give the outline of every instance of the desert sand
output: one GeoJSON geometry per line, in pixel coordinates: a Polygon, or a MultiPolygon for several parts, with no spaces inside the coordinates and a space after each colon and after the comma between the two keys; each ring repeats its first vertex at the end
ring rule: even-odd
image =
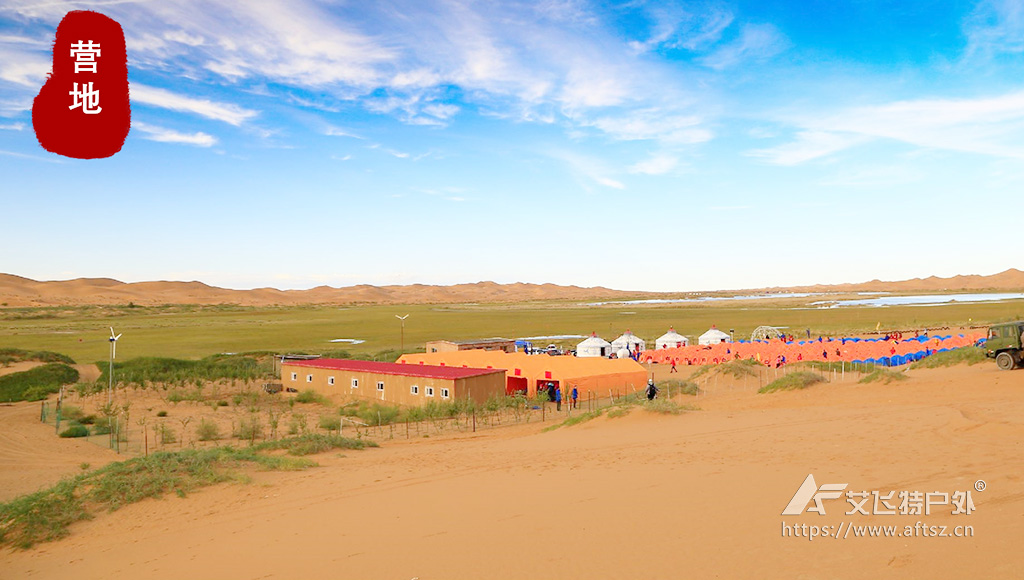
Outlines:
{"type": "MultiPolygon", "coordinates": [[[[682,398],[701,409],[679,415],[656,415],[638,409],[622,418],[605,418],[547,432],[535,423],[425,439],[382,441],[382,448],[317,455],[321,467],[302,472],[254,474],[252,483],[219,485],[179,498],[151,499],[73,526],[70,537],[26,551],[3,551],[0,561],[3,578],[104,578],[134,576],[150,578],[573,578],[1012,578],[1024,571],[1024,554],[1019,549],[1024,498],[1020,471],[1024,370],[1003,373],[988,364],[909,372],[910,380],[888,385],[855,383],[856,375],[801,391],[758,395],[750,383],[711,379],[703,396],[682,398]],[[842,499],[824,501],[828,514],[780,515],[808,473],[820,484],[846,482],[850,491],[972,492],[976,512],[952,516],[948,505],[928,515],[844,515],[851,505],[842,499]],[[826,538],[783,537],[782,525],[915,525],[973,527],[974,537],[826,538]],[[985,480],[985,491],[974,490],[976,480],[985,480]]],[[[37,403],[0,408],[0,489],[30,491],[47,478],[73,472],[83,460],[99,465],[114,454],[87,444],[53,438],[51,430],[32,421],[37,403]]]]}

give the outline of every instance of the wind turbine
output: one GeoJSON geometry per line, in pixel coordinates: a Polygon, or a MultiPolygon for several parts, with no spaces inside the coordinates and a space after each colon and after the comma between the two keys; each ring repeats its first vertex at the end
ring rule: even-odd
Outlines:
{"type": "Polygon", "coordinates": [[[409,314],[403,316],[395,315],[396,319],[397,317],[401,322],[401,354],[404,354],[404,321],[408,318],[409,314]]]}
{"type": "Polygon", "coordinates": [[[108,404],[110,404],[112,396],[113,374],[113,362],[116,355],[116,341],[121,337],[123,333],[115,336],[113,328],[110,327],[111,334],[109,340],[111,347],[109,373],[108,400],[108,404]]]}

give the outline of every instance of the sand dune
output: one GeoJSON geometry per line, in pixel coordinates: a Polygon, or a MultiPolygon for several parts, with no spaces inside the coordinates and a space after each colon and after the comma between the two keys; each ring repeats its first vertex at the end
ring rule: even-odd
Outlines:
{"type": "MultiPolygon", "coordinates": [[[[678,296],[673,294],[614,290],[602,287],[561,286],[552,284],[499,284],[492,282],[438,286],[423,285],[389,286],[361,285],[337,288],[320,286],[307,290],[280,290],[269,288],[238,290],[215,287],[196,281],[189,282],[161,281],[125,283],[107,278],[82,278],[64,281],[37,281],[8,274],[0,274],[0,304],[12,307],[78,305],[90,304],[107,305],[134,303],[140,305],[183,304],[235,304],[249,306],[318,304],[402,304],[491,303],[554,300],[618,299],[630,297],[657,297],[678,296]]],[[[957,276],[949,278],[930,278],[891,282],[875,280],[859,284],[821,285],[801,287],[760,289],[774,291],[849,292],[866,291],[883,291],[896,292],[1024,289],[1024,272],[1012,269],[992,276],[957,276]]]]}
{"type": "MultiPolygon", "coordinates": [[[[634,412],[545,433],[535,424],[439,438],[384,441],[381,449],[319,455],[320,468],[298,473],[257,473],[252,484],[217,486],[179,498],[146,501],[74,526],[70,537],[29,551],[0,553],[4,578],[55,578],[73,574],[83,580],[135,575],[159,578],[506,578],[996,578],[1018,577],[1024,566],[1019,519],[1023,508],[1017,441],[1024,437],[1024,371],[998,372],[992,364],[910,372],[911,380],[891,385],[858,385],[851,374],[846,382],[821,385],[802,391],[759,396],[746,383],[708,383],[708,394],[694,401],[703,410],[672,417],[634,412]],[[827,515],[781,516],[782,511],[808,473],[819,483],[845,482],[851,490],[951,492],[970,489],[982,478],[988,488],[973,492],[975,513],[953,516],[946,507],[927,515],[843,515],[850,505],[844,499],[826,500],[827,515]],[[972,525],[975,537],[806,538],[783,536],[782,525],[914,525],[919,522],[932,526],[972,525]]],[[[17,461],[33,463],[39,457],[76,457],[72,442],[53,440],[17,461]]],[[[0,455],[0,478],[11,478],[9,458],[0,455]]],[[[17,406],[0,417],[29,413],[17,406]]]]}

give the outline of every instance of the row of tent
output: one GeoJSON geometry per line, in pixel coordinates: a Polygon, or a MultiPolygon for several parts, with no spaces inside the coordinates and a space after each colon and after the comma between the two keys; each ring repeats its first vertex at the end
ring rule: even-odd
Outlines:
{"type": "Polygon", "coordinates": [[[664,364],[693,365],[715,364],[737,359],[755,359],[769,365],[783,361],[787,363],[802,361],[840,361],[877,364],[885,366],[897,366],[913,362],[931,354],[977,344],[985,339],[985,333],[974,333],[939,336],[922,336],[905,339],[885,339],[850,337],[787,342],[779,339],[735,342],[710,345],[676,347],[643,352],[638,356],[638,361],[664,364]]]}
{"type": "MultiPolygon", "coordinates": [[[[607,357],[613,354],[620,358],[638,358],[638,354],[647,350],[646,341],[633,334],[630,330],[626,330],[623,334],[610,343],[594,333],[576,346],[576,357],[607,357]]],[[[660,350],[684,347],[690,345],[690,339],[680,334],[671,326],[667,332],[655,340],[655,349],[660,350]]],[[[698,338],[698,344],[703,345],[717,344],[731,341],[731,336],[713,326],[698,338]]]]}

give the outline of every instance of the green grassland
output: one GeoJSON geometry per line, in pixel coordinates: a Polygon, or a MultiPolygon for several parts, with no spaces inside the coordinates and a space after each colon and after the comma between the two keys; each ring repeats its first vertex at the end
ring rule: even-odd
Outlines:
{"type": "MultiPolygon", "coordinates": [[[[806,302],[795,301],[666,305],[627,305],[585,306],[579,302],[549,302],[512,304],[262,307],[173,305],[156,307],[61,307],[0,309],[0,346],[65,353],[80,362],[105,361],[109,355],[109,325],[124,335],[116,346],[119,360],[148,356],[199,358],[217,353],[258,351],[319,353],[344,349],[358,355],[400,348],[400,324],[395,315],[410,315],[405,324],[405,351],[414,353],[426,340],[597,333],[610,340],[628,328],[650,342],[672,325],[681,333],[695,338],[713,324],[724,330],[735,329],[737,338],[745,338],[758,325],[786,326],[799,338],[808,327],[814,335],[845,334],[882,330],[933,327],[958,328],[1024,318],[1024,301],[933,306],[815,308],[806,306],[806,302]],[[359,345],[329,342],[338,338],[365,340],[359,345]]],[[[568,346],[577,341],[543,341],[568,346]]]]}

